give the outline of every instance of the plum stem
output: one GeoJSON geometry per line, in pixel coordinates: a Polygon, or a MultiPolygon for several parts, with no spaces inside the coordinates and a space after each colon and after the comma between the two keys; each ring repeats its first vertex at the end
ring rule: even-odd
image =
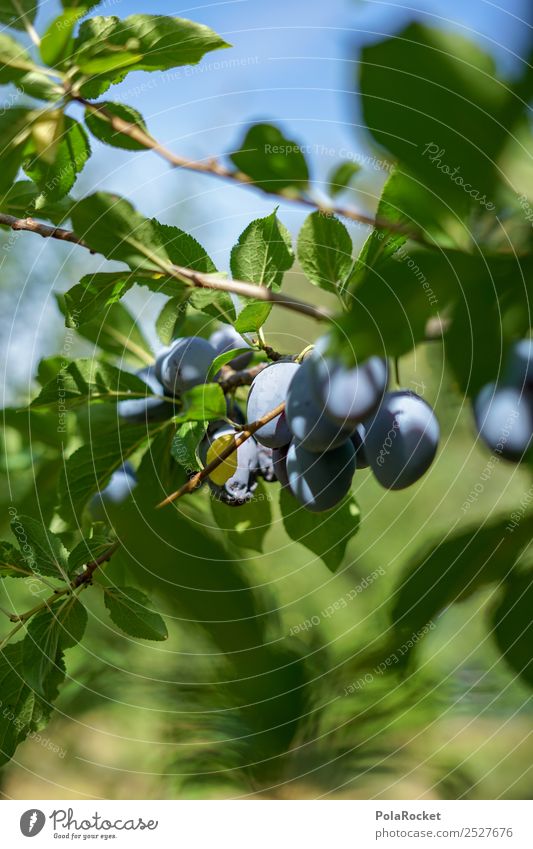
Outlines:
{"type": "Polygon", "coordinates": [[[284,411],[285,407],[285,402],[283,402],[258,420],[250,424],[245,425],[239,433],[234,435],[232,439],[214,460],[209,463],[200,471],[195,474],[179,489],[168,496],[156,506],[158,510],[187,494],[191,493],[201,485],[206,478],[247,440],[262,427],[284,411]]]}

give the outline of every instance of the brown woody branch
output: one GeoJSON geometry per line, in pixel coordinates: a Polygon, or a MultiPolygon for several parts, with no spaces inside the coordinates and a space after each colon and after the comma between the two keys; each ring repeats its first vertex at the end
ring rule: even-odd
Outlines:
{"type": "MultiPolygon", "coordinates": [[[[156,140],[139,126],[110,113],[103,104],[93,103],[76,94],[70,94],[71,99],[81,104],[88,110],[103,117],[114,130],[127,136],[158,155],[173,167],[180,168],[198,173],[207,174],[253,188],[259,188],[249,176],[239,170],[228,168],[215,158],[199,161],[192,160],[175,154],[156,140]]],[[[271,192],[284,200],[309,207],[328,215],[336,215],[375,228],[401,233],[417,241],[428,245],[422,233],[399,223],[368,215],[349,208],[320,203],[304,195],[287,193],[282,190],[271,192]]]]}
{"type": "Polygon", "coordinates": [[[90,583],[95,572],[101,565],[110,560],[113,555],[118,548],[120,543],[117,541],[99,557],[86,564],[85,570],[76,577],[72,583],[72,588],[75,589],[79,587],[90,583]]]}
{"type": "Polygon", "coordinates": [[[237,434],[233,438],[226,448],[212,461],[199,472],[192,476],[181,488],[170,495],[157,505],[158,509],[167,505],[187,494],[191,493],[201,485],[206,478],[217,468],[248,439],[259,429],[284,411],[285,407],[285,402],[283,402],[274,409],[257,421],[246,426],[237,434]]]}
{"type": "MultiPolygon", "coordinates": [[[[317,320],[326,321],[331,319],[332,315],[327,309],[311,305],[285,294],[273,291],[264,286],[236,280],[227,280],[214,275],[197,272],[189,268],[162,263],[160,265],[161,270],[170,277],[188,283],[191,287],[231,292],[246,298],[279,304],[287,309],[309,316],[317,320]]],[[[95,253],[83,240],[73,232],[47,225],[30,218],[18,219],[10,215],[0,213],[0,224],[8,227],[13,230],[27,231],[35,233],[43,237],[55,239],[75,244],[95,253]]]]}
{"type": "Polygon", "coordinates": [[[118,541],[108,548],[104,553],[94,560],[86,564],[84,571],[73,580],[71,584],[61,589],[56,590],[53,594],[43,602],[27,611],[21,614],[14,614],[9,617],[12,622],[18,623],[17,628],[4,639],[0,645],[2,647],[10,636],[23,624],[35,615],[43,610],[50,607],[59,597],[67,595],[77,588],[88,585],[91,581],[94,574],[98,567],[110,559],[119,546],[118,541]]]}
{"type": "Polygon", "coordinates": [[[0,213],[0,224],[9,228],[14,231],[27,231],[35,233],[45,238],[50,238],[75,244],[81,246],[94,253],[88,245],[84,241],[71,231],[64,229],[47,225],[37,221],[30,217],[21,219],[11,215],[0,213]]]}
{"type": "Polygon", "coordinates": [[[218,382],[220,386],[225,394],[229,393],[240,387],[250,385],[256,376],[268,366],[268,363],[261,363],[251,368],[243,370],[236,371],[229,369],[222,369],[222,377],[218,382]]]}

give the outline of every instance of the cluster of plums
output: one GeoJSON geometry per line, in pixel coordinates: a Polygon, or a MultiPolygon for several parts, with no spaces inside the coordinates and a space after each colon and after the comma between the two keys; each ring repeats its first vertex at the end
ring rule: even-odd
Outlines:
{"type": "MultiPolygon", "coordinates": [[[[186,391],[205,382],[210,367],[217,356],[235,349],[249,347],[245,340],[229,325],[212,333],[209,340],[197,336],[180,338],[159,353],[154,365],[145,367],[136,373],[147,386],[147,396],[119,401],[118,410],[120,417],[126,420],[139,422],[152,421],[169,416],[169,403],[186,391]]],[[[253,352],[238,353],[228,364],[235,369],[244,369],[249,362],[253,352]]]]}
{"type": "MultiPolygon", "coordinates": [[[[206,479],[215,496],[229,505],[243,505],[253,496],[259,477],[268,482],[280,481],[306,509],[318,512],[333,508],[349,492],[355,469],[370,467],[378,482],[387,489],[398,490],[410,486],[426,472],[435,457],[439,439],[439,424],[432,409],[424,399],[409,390],[388,391],[388,361],[374,356],[355,367],[348,367],[339,359],[328,354],[329,338],[321,337],[310,354],[300,364],[289,357],[267,365],[254,379],[248,395],[246,417],[233,398],[228,396],[228,420],[211,422],[197,450],[204,465],[216,458],[245,422],[259,422],[283,402],[286,409],[263,425],[206,479]]],[[[473,403],[478,434],[491,450],[515,462],[523,457],[533,441],[533,347],[530,339],[519,341],[511,348],[500,383],[485,385],[473,403]]],[[[177,339],[159,355],[154,365],[137,372],[147,385],[147,397],[124,400],[118,406],[120,417],[136,421],[170,416],[168,406],[185,391],[204,382],[215,358],[223,353],[250,346],[233,328],[225,326],[209,338],[191,337],[177,339]]],[[[111,501],[121,501],[136,483],[133,469],[127,464],[115,474],[103,494],[111,501]]],[[[236,369],[246,368],[252,356],[252,349],[236,354],[227,364],[236,369]]]]}
{"type": "Polygon", "coordinates": [[[486,384],[479,393],[474,402],[474,413],[479,436],[492,451],[511,461],[518,461],[529,451],[533,437],[533,351],[532,340],[524,339],[515,343],[511,348],[504,366],[502,378],[499,382],[486,384]]]}
{"type": "Polygon", "coordinates": [[[370,467],[381,485],[389,489],[403,489],[418,480],[428,469],[436,453],[439,437],[439,426],[432,409],[421,397],[409,391],[387,392],[388,370],[386,361],[378,357],[371,357],[359,366],[350,368],[326,354],[328,339],[324,336],[301,364],[281,361],[270,365],[255,377],[250,390],[247,407],[247,422],[259,420],[285,400],[285,410],[254,433],[257,441],[272,451],[274,472],[282,485],[288,487],[298,502],[311,511],[320,512],[334,507],[349,491],[356,468],[370,467]]]}
{"type": "MultiPolygon", "coordinates": [[[[388,392],[388,369],[386,360],[373,356],[357,367],[347,367],[339,360],[326,354],[329,339],[323,336],[301,364],[289,358],[268,365],[253,380],[248,397],[246,418],[233,400],[228,399],[228,418],[236,427],[226,421],[212,422],[199,447],[199,455],[204,465],[216,457],[243,424],[259,421],[284,401],[285,410],[256,431],[254,437],[243,442],[230,460],[208,477],[208,483],[215,496],[229,505],[245,504],[252,496],[260,477],[269,482],[277,480],[307,509],[318,512],[333,508],[349,491],[356,468],[370,467],[381,485],[389,489],[402,489],[412,484],[426,472],[436,453],[439,437],[439,426],[432,409],[421,397],[409,391],[388,392]]],[[[124,418],[137,421],[169,414],[165,395],[170,401],[191,387],[204,383],[215,356],[248,345],[234,329],[226,327],[217,331],[207,340],[197,337],[180,338],[159,355],[154,366],[143,369],[138,373],[152,392],[161,396],[126,400],[119,402],[119,414],[124,418]]],[[[237,354],[228,364],[234,368],[245,368],[252,355],[251,351],[237,354]]]]}

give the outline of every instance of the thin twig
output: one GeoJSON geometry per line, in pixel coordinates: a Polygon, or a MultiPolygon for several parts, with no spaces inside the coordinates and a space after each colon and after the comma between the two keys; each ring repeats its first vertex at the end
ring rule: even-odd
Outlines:
{"type": "Polygon", "coordinates": [[[93,575],[97,568],[109,560],[121,544],[117,541],[105,552],[97,558],[85,565],[85,570],[76,577],[72,583],[72,588],[76,589],[91,582],[93,575]]]}
{"type": "MultiPolygon", "coordinates": [[[[325,308],[311,305],[283,293],[270,290],[266,287],[238,280],[228,280],[214,275],[197,272],[189,268],[174,265],[160,261],[154,255],[154,260],[162,272],[168,276],[186,283],[194,287],[219,291],[231,292],[246,298],[279,304],[285,308],[321,321],[330,321],[333,315],[325,308]]],[[[73,232],[41,223],[31,218],[19,219],[0,212],[0,224],[9,227],[13,230],[30,231],[46,238],[51,238],[69,242],[88,249],[92,253],[96,253],[84,241],[73,232]]]]}
{"type": "MultiPolygon", "coordinates": [[[[103,104],[92,103],[79,95],[67,91],[72,101],[78,102],[94,114],[101,115],[115,131],[128,136],[146,148],[151,150],[173,167],[214,176],[263,191],[248,175],[236,169],[228,168],[215,158],[198,161],[177,155],[160,143],[138,125],[125,120],[109,112],[103,104]]],[[[284,200],[307,206],[328,215],[342,217],[374,228],[387,230],[403,234],[421,243],[431,246],[420,231],[416,231],[402,224],[365,214],[353,209],[327,204],[322,204],[306,195],[289,193],[281,190],[271,192],[284,200]]]]}
{"type": "Polygon", "coordinates": [[[240,387],[250,385],[255,377],[269,365],[268,363],[261,363],[251,368],[238,371],[233,371],[228,369],[227,374],[224,368],[222,377],[218,382],[224,393],[227,394],[240,387]]]}
{"type": "Polygon", "coordinates": [[[157,509],[161,508],[187,494],[191,493],[201,485],[204,480],[248,439],[259,429],[284,411],[285,407],[285,402],[283,402],[256,422],[246,425],[239,433],[234,436],[229,444],[221,452],[218,456],[200,471],[194,475],[178,490],[174,492],[157,505],[157,509]]]}
{"type": "Polygon", "coordinates": [[[47,225],[37,221],[30,217],[21,219],[11,215],[0,213],[0,224],[8,227],[14,231],[27,231],[35,233],[45,238],[51,238],[72,243],[81,246],[94,253],[86,243],[71,231],[64,229],[47,225]]]}
{"type": "Polygon", "coordinates": [[[47,608],[50,608],[59,598],[68,594],[80,587],[86,587],[92,580],[93,575],[97,568],[110,559],[119,546],[118,540],[100,556],[86,565],[85,570],[81,573],[70,583],[61,589],[55,590],[53,594],[42,602],[25,612],[19,615],[15,614],[10,615],[10,620],[16,623],[15,627],[0,641],[0,652],[14,635],[16,634],[30,618],[47,608]]]}
{"type": "Polygon", "coordinates": [[[27,32],[34,45],[39,48],[41,43],[41,39],[23,7],[19,1],[20,0],[11,0],[13,6],[20,17],[27,32]]]}
{"type": "Polygon", "coordinates": [[[292,311],[309,316],[320,321],[330,321],[333,317],[332,313],[325,308],[312,305],[299,300],[281,292],[276,292],[264,286],[237,280],[230,280],[210,274],[200,273],[188,268],[177,266],[165,266],[163,262],[160,267],[171,276],[189,283],[198,288],[204,288],[233,293],[249,299],[259,300],[278,304],[292,311]]]}

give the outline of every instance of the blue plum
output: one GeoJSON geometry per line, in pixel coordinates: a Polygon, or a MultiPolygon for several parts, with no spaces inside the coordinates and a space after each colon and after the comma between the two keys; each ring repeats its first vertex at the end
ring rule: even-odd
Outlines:
{"type": "Polygon", "coordinates": [[[176,340],[161,364],[161,379],[166,389],[176,395],[197,385],[204,383],[210,366],[216,356],[213,346],[206,340],[200,337],[187,337],[176,340]]]}
{"type": "Polygon", "coordinates": [[[292,433],[303,447],[312,452],[322,452],[336,447],[346,440],[353,429],[353,424],[340,425],[334,421],[326,414],[317,394],[314,376],[315,365],[312,355],[306,358],[294,375],[288,388],[285,416],[292,433]]]}
{"type": "Polygon", "coordinates": [[[286,461],[289,445],[278,448],[272,449],[272,454],[273,466],[276,479],[278,480],[282,487],[289,488],[289,484],[286,461]]]}
{"type": "Polygon", "coordinates": [[[529,339],[524,339],[515,343],[511,348],[508,355],[504,371],[503,383],[507,385],[519,388],[526,387],[533,391],[533,340],[529,339]]]}
{"type": "MultiPolygon", "coordinates": [[[[235,506],[245,503],[250,500],[257,486],[256,476],[258,463],[257,446],[253,438],[248,438],[237,450],[237,467],[232,475],[223,483],[217,483],[209,477],[207,479],[209,487],[215,496],[228,505],[235,506]]],[[[200,443],[199,454],[203,464],[207,463],[209,449],[215,442],[223,437],[233,436],[236,432],[232,427],[226,425],[221,427],[213,433],[208,433],[200,443]]]]}
{"type": "MultiPolygon", "coordinates": [[[[280,361],[268,366],[255,377],[250,388],[247,405],[247,420],[250,424],[260,419],[286,400],[289,384],[300,366],[294,362],[280,361]]],[[[256,440],[266,447],[277,448],[289,443],[292,437],[285,415],[281,413],[255,433],[256,440]]]]}
{"type": "Polygon", "coordinates": [[[120,401],[117,406],[119,417],[128,421],[140,423],[146,421],[155,421],[170,418],[173,414],[173,407],[171,401],[165,401],[161,398],[151,397],[155,395],[163,396],[166,392],[155,375],[155,366],[148,366],[136,372],[137,376],[143,380],[147,388],[146,393],[147,397],[136,398],[120,401]]]}
{"type": "Polygon", "coordinates": [[[311,357],[316,398],[330,418],[341,425],[348,424],[354,425],[364,420],[376,410],[388,386],[388,368],[386,360],[373,356],[356,367],[348,368],[338,359],[326,354],[329,341],[327,336],[319,339],[311,357]]]}
{"type": "Polygon", "coordinates": [[[416,394],[406,390],[387,393],[384,397],[378,411],[365,425],[366,431],[364,441],[366,456],[374,474],[381,485],[387,489],[398,490],[410,486],[426,472],[435,457],[438,445],[440,433],[439,425],[431,406],[416,394]]]}
{"type": "Polygon", "coordinates": [[[94,495],[89,505],[89,509],[94,519],[104,521],[107,515],[106,505],[119,505],[127,499],[137,484],[135,473],[130,463],[126,462],[123,466],[114,472],[104,489],[94,495]]]}
{"type": "Polygon", "coordinates": [[[256,442],[257,452],[257,474],[268,482],[272,482],[276,480],[276,476],[274,468],[273,453],[275,449],[268,448],[256,442]]]}
{"type": "Polygon", "coordinates": [[[530,392],[513,386],[498,386],[491,382],[482,388],[474,402],[474,412],[476,423],[480,437],[491,450],[509,460],[517,461],[530,449],[533,432],[533,399],[530,392]]]}
{"type": "Polygon", "coordinates": [[[366,428],[361,422],[356,427],[350,437],[354,446],[356,457],[357,469],[369,468],[369,463],[366,455],[365,444],[366,428]]]}
{"type": "MultiPolygon", "coordinates": [[[[210,335],[209,341],[213,347],[217,356],[237,348],[250,347],[244,338],[230,325],[225,325],[210,335]]],[[[250,353],[243,353],[238,355],[227,363],[236,370],[245,369],[252,357],[253,352],[250,348],[250,353]]]]}
{"type": "Polygon", "coordinates": [[[154,366],[154,372],[157,379],[160,383],[163,383],[162,378],[162,366],[164,361],[166,357],[169,353],[173,345],[168,345],[161,349],[157,354],[154,366]]]}
{"type": "Polygon", "coordinates": [[[352,480],[356,468],[355,449],[350,439],[332,450],[319,455],[308,451],[294,439],[288,449],[286,463],[290,490],[301,505],[314,512],[321,512],[332,508],[343,499],[350,489],[352,480]]]}

